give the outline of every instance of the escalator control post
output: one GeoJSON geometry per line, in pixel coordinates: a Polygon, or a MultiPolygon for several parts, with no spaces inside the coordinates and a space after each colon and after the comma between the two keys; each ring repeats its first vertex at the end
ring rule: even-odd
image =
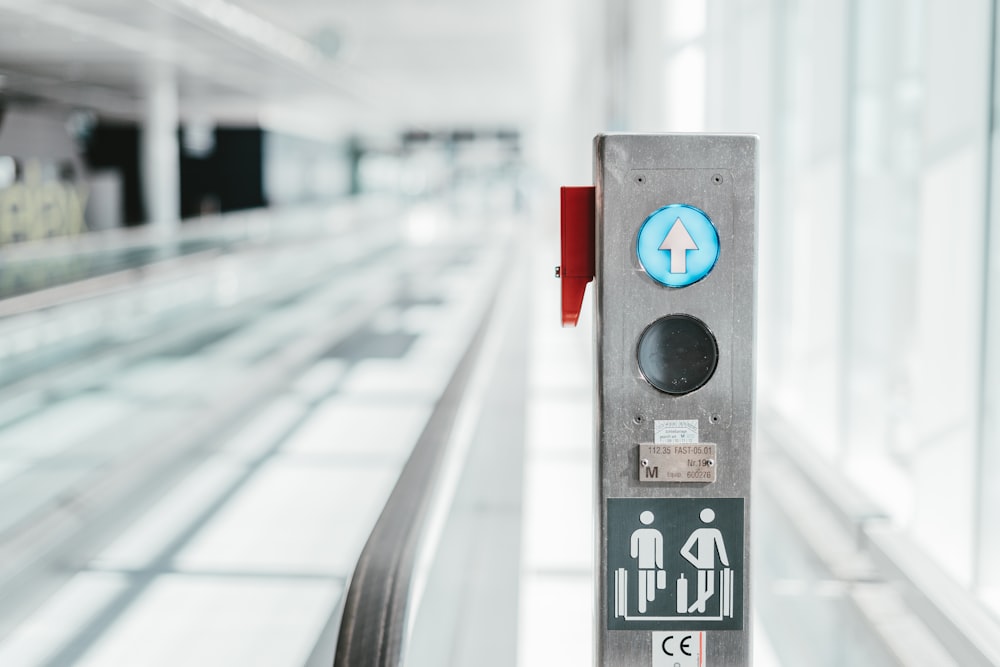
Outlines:
{"type": "Polygon", "coordinates": [[[756,261],[757,137],[742,135],[670,135],[610,134],[595,137],[595,186],[562,189],[562,262],[556,273],[563,282],[563,326],[577,324],[587,283],[594,281],[594,323],[597,370],[596,423],[596,663],[615,667],[732,667],[750,665],[750,521],[754,380],[756,261]]]}

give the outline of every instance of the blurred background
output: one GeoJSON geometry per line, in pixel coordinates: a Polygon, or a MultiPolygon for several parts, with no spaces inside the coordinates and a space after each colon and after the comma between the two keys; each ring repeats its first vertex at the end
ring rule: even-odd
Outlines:
{"type": "Polygon", "coordinates": [[[400,593],[407,630],[390,649],[412,665],[585,665],[592,660],[591,315],[588,299],[579,329],[558,328],[558,186],[591,184],[592,138],[597,132],[750,132],[761,137],[755,541],[755,649],[757,665],[1000,665],[1000,182],[997,178],[997,2],[989,0],[624,0],[368,0],[0,0],[0,665],[331,665],[348,589],[370,535],[376,557],[400,558],[413,573],[400,593]]]}

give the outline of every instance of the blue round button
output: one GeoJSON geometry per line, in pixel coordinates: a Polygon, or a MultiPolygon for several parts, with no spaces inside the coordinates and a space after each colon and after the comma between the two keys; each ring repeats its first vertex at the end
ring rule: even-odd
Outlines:
{"type": "Polygon", "coordinates": [[[672,204],[656,210],[645,220],[639,231],[637,242],[637,253],[640,262],[651,278],[668,287],[685,287],[702,279],[710,273],[718,258],[720,249],[718,232],[706,214],[698,208],[685,204],[672,204]]]}

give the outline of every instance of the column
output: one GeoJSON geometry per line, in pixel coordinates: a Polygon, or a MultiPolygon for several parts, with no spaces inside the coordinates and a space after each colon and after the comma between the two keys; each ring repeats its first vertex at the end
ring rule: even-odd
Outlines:
{"type": "Polygon", "coordinates": [[[178,90],[175,74],[166,67],[153,68],[148,76],[144,104],[144,114],[141,137],[140,176],[142,185],[147,221],[164,231],[175,231],[179,224],[180,210],[180,176],[178,130],[179,119],[178,90]]]}

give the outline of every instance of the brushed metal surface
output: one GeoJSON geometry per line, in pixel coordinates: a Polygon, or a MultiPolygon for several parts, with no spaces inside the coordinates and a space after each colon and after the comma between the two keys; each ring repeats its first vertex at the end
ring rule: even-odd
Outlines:
{"type": "Polygon", "coordinates": [[[743,630],[715,631],[706,623],[706,664],[715,667],[750,665],[750,492],[754,403],[754,356],[756,248],[757,137],[742,135],[660,135],[610,134],[595,137],[596,233],[595,329],[597,362],[596,429],[597,536],[596,617],[596,664],[623,667],[651,665],[651,631],[608,630],[607,498],[745,498],[742,608],[743,630]],[[707,213],[719,232],[720,256],[712,272],[702,280],[685,288],[667,288],[646,276],[635,251],[639,227],[651,213],[667,204],[689,204],[707,213]],[[720,358],[714,375],[706,385],[690,394],[673,396],[662,393],[646,382],[639,371],[635,351],[639,336],[649,323],[670,313],[687,313],[705,322],[718,340],[720,358]],[[654,420],[699,420],[700,441],[717,444],[716,482],[708,484],[639,483],[638,444],[654,442],[654,420]]]}
{"type": "Polygon", "coordinates": [[[702,443],[678,445],[663,445],[644,443],[639,445],[639,455],[638,481],[646,483],[713,483],[717,480],[716,469],[716,445],[712,443],[702,443]]]}

